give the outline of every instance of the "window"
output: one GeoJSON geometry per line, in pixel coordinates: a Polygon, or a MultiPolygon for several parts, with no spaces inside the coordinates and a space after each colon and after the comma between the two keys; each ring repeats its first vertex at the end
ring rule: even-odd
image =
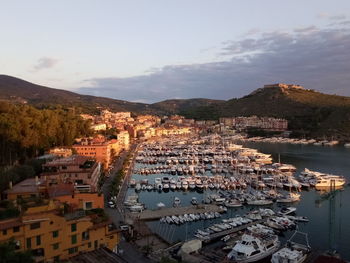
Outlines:
{"type": "Polygon", "coordinates": [[[36,222],[38,223],[32,223],[30,226],[30,228],[31,230],[40,228],[40,222],[36,222]]]}
{"type": "Polygon", "coordinates": [[[88,210],[92,209],[92,202],[85,202],[85,209],[88,210]]]}
{"type": "Polygon", "coordinates": [[[53,243],[53,249],[56,250],[59,248],[59,243],[55,243],[54,245],[53,243]]]}
{"type": "Polygon", "coordinates": [[[94,248],[97,249],[98,247],[98,240],[95,240],[94,243],[94,248]]]}
{"type": "Polygon", "coordinates": [[[27,238],[26,241],[27,250],[28,249],[32,248],[31,247],[31,238],[27,238]]]}
{"type": "Polygon", "coordinates": [[[37,246],[41,245],[41,236],[39,235],[40,236],[36,236],[36,244],[37,246]]]}
{"type": "Polygon", "coordinates": [[[56,256],[52,259],[54,259],[54,262],[60,262],[60,260],[59,256],[56,256]]]}
{"type": "Polygon", "coordinates": [[[57,238],[59,234],[59,231],[57,230],[52,232],[52,236],[53,238],[57,238]]]}
{"type": "Polygon", "coordinates": [[[77,226],[75,222],[74,224],[71,224],[71,232],[75,232],[77,230],[77,226]]]}
{"type": "Polygon", "coordinates": [[[78,247],[72,247],[74,248],[69,248],[68,251],[69,254],[72,254],[78,252],[78,247]]]}
{"type": "Polygon", "coordinates": [[[5,235],[7,235],[7,229],[3,230],[2,229],[2,234],[5,235]]]}
{"type": "Polygon", "coordinates": [[[77,242],[77,235],[72,235],[71,238],[71,242],[72,244],[76,244],[77,242]]]}
{"type": "Polygon", "coordinates": [[[17,226],[13,228],[13,232],[19,232],[20,230],[19,226],[17,226]]]}
{"type": "Polygon", "coordinates": [[[91,248],[91,242],[88,242],[88,248],[91,248]]]}
{"type": "Polygon", "coordinates": [[[82,233],[82,240],[89,240],[89,232],[87,231],[83,232],[82,233]]]}

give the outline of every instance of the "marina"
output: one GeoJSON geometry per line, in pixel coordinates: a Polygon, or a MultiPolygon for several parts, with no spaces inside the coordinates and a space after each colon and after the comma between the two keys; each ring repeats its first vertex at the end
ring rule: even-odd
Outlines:
{"type": "MultiPolygon", "coordinates": [[[[299,228],[310,234],[311,245],[315,242],[315,249],[327,249],[329,245],[326,230],[322,240],[315,240],[314,225],[323,225],[323,229],[328,229],[327,220],[319,223],[310,212],[310,205],[315,207],[311,209],[314,213],[319,211],[314,201],[323,193],[312,189],[316,186],[317,176],[305,180],[305,172],[323,171],[322,175],[326,176],[335,174],[342,175],[346,178],[344,171],[331,170],[327,171],[318,166],[307,165],[301,166],[296,162],[290,162],[280,150],[269,151],[258,147],[263,145],[269,147],[291,147],[324,149],[313,145],[295,145],[247,142],[240,146],[220,139],[216,140],[212,137],[207,139],[205,147],[203,141],[199,143],[192,139],[196,143],[188,145],[188,141],[184,141],[179,144],[173,141],[174,145],[163,151],[155,144],[150,152],[141,147],[141,154],[136,155],[133,175],[129,183],[128,196],[137,195],[139,201],[146,209],[140,213],[136,213],[131,217],[146,221],[149,228],[155,233],[166,240],[170,244],[196,237],[197,230],[201,231],[224,220],[241,215],[257,208],[266,206],[277,212],[287,205],[299,209],[297,214],[284,214],[285,218],[300,223],[299,228]],[[203,220],[200,215],[205,212],[196,210],[197,205],[209,205],[214,208],[224,207],[228,210],[219,217],[203,220]],[[186,222],[180,215],[196,214],[200,219],[186,222]],[[178,218],[178,223],[172,223],[168,224],[165,220],[166,216],[178,218]],[[174,198],[179,199],[179,206],[174,208],[174,198]],[[248,152],[257,157],[260,153],[261,158],[250,158],[248,152]],[[287,163],[273,162],[281,159],[287,163]],[[171,147],[175,147],[176,151],[171,151],[171,147]],[[168,228],[173,230],[163,230],[168,228]]],[[[243,230],[247,231],[248,226],[237,226],[220,233],[212,233],[209,240],[216,240],[243,230]]],[[[259,219],[263,221],[249,223],[249,228],[256,228],[256,224],[264,223],[272,226],[274,222],[269,219],[259,219]]],[[[327,211],[323,208],[324,217],[328,218],[327,211]]],[[[287,229],[287,236],[293,234],[287,229]]],[[[337,145],[330,149],[340,149],[337,145]]],[[[347,193],[347,187],[343,192],[347,193]]]]}

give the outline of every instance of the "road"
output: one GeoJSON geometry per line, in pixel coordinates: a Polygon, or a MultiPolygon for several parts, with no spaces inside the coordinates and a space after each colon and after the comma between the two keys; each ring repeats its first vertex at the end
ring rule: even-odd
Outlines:
{"type": "MultiPolygon", "coordinates": [[[[124,224],[124,220],[123,211],[124,207],[123,203],[128,186],[128,182],[131,175],[131,169],[129,169],[122,183],[122,186],[117,197],[117,209],[113,208],[109,208],[107,204],[111,196],[109,191],[111,183],[116,175],[118,170],[122,169],[123,163],[129,153],[134,153],[137,148],[138,144],[136,143],[131,145],[129,150],[122,153],[114,163],[114,168],[111,170],[110,175],[105,181],[102,187],[102,191],[104,195],[105,199],[105,211],[116,226],[119,228],[120,225],[124,224]]],[[[146,258],[142,252],[140,252],[136,246],[123,240],[118,244],[118,249],[121,253],[118,255],[128,262],[133,263],[148,263],[152,262],[150,259],[146,258]]],[[[133,159],[130,168],[132,168],[134,163],[134,157],[133,159]]]]}

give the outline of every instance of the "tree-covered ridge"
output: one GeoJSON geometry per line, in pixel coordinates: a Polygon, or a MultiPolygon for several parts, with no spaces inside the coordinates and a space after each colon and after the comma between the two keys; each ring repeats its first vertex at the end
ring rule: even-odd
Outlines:
{"type": "Polygon", "coordinates": [[[53,146],[72,145],[76,137],[82,136],[90,134],[89,123],[81,119],[74,111],[60,108],[56,109],[46,109],[40,110],[28,105],[19,104],[15,105],[7,102],[0,102],[0,165],[10,165],[34,156],[53,146]]]}

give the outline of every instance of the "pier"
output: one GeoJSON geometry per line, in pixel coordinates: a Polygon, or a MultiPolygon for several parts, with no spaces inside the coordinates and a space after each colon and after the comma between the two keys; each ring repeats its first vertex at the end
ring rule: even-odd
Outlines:
{"type": "Polygon", "coordinates": [[[190,214],[195,214],[209,212],[222,212],[222,210],[219,206],[215,205],[211,205],[209,204],[207,205],[190,206],[186,207],[179,207],[165,208],[154,210],[146,210],[140,213],[129,213],[130,217],[140,220],[148,221],[151,220],[156,220],[166,216],[190,214]]]}

